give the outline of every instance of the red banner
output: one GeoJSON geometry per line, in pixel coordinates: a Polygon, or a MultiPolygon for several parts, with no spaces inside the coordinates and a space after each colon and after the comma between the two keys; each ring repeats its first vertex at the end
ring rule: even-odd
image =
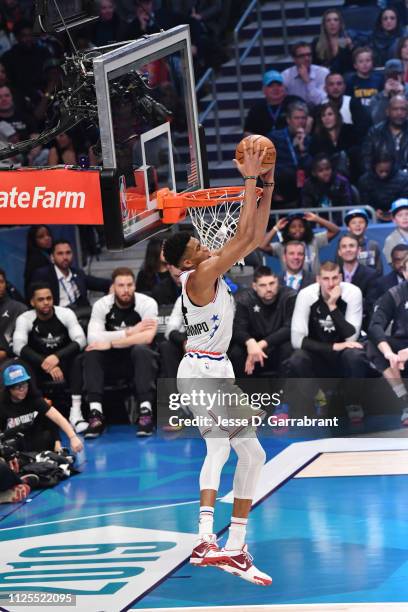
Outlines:
{"type": "Polygon", "coordinates": [[[103,220],[99,170],[79,170],[60,168],[50,169],[20,169],[8,171],[0,171],[0,225],[63,224],[80,224],[99,225],[103,224],[103,220]]]}

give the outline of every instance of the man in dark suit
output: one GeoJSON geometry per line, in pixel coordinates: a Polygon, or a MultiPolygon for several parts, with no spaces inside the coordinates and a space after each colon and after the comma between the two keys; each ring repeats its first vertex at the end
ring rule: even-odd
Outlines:
{"type": "Polygon", "coordinates": [[[284,246],[283,260],[285,265],[286,271],[279,279],[282,286],[286,286],[298,291],[315,282],[315,277],[311,272],[304,270],[305,254],[305,245],[302,241],[293,240],[286,243],[284,246]]]}
{"type": "Polygon", "coordinates": [[[338,255],[342,264],[341,271],[344,281],[349,282],[360,288],[363,298],[363,328],[367,327],[376,298],[375,284],[377,279],[377,274],[375,270],[359,263],[358,256],[360,248],[358,240],[355,236],[348,234],[341,237],[338,244],[338,255]]]}
{"type": "Polygon", "coordinates": [[[90,308],[90,305],[87,294],[88,290],[98,291],[104,293],[108,293],[111,282],[110,280],[87,275],[83,271],[72,266],[73,258],[73,253],[71,245],[67,240],[59,240],[54,243],[52,250],[51,259],[53,265],[41,268],[35,271],[33,277],[33,281],[44,281],[49,283],[53,296],[54,304],[58,306],[69,307],[74,310],[90,308]]]}
{"type": "Polygon", "coordinates": [[[375,284],[376,298],[377,299],[386,293],[391,288],[404,282],[404,279],[402,271],[403,267],[403,262],[408,252],[408,244],[398,244],[391,250],[391,261],[392,271],[386,275],[378,278],[375,284]]]}

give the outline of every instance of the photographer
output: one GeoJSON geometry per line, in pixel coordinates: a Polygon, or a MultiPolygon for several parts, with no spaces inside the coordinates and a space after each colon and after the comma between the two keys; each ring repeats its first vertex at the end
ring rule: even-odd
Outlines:
{"type": "Polygon", "coordinates": [[[82,443],[76,435],[70,423],[54,407],[50,407],[44,398],[34,391],[30,382],[30,377],[25,368],[19,364],[14,364],[7,367],[3,373],[3,380],[4,390],[2,399],[0,403],[0,427],[1,431],[19,428],[24,431],[24,451],[39,451],[50,450],[58,452],[62,449],[57,428],[62,429],[69,439],[71,450],[75,453],[81,451],[83,447],[82,443]]]}

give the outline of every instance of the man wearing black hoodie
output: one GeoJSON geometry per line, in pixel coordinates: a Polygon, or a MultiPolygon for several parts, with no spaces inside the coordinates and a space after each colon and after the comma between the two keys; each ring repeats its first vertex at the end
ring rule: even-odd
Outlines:
{"type": "Polygon", "coordinates": [[[15,326],[15,322],[19,315],[26,311],[27,307],[22,303],[10,297],[7,290],[7,284],[6,273],[0,268],[0,363],[6,359],[13,356],[12,343],[12,338],[15,326]]]}
{"type": "Polygon", "coordinates": [[[381,221],[386,221],[391,220],[391,216],[389,212],[392,202],[400,198],[408,198],[408,174],[397,168],[394,156],[384,151],[376,156],[373,160],[372,166],[360,179],[358,185],[360,193],[361,204],[371,206],[376,209],[377,218],[381,221]]]}

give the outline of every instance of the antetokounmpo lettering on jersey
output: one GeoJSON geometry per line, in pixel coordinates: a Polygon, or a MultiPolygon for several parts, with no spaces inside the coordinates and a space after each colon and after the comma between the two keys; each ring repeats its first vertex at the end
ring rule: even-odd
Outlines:
{"type": "Polygon", "coordinates": [[[196,336],[199,335],[204,332],[209,332],[209,328],[206,322],[202,322],[194,325],[188,325],[186,328],[186,332],[188,337],[192,336],[196,336]]]}

